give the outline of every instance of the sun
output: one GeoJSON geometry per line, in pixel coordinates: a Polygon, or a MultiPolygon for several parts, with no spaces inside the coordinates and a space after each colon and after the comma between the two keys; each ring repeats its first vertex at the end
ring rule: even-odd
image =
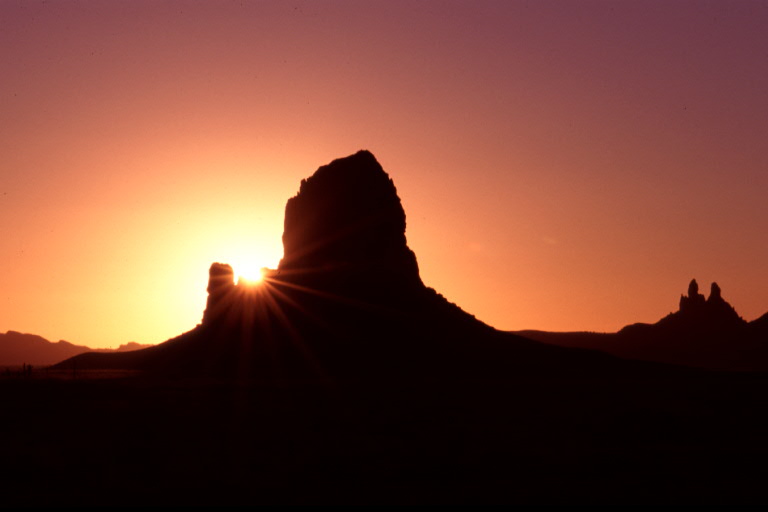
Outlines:
{"type": "Polygon", "coordinates": [[[236,239],[232,235],[233,240],[221,240],[216,249],[211,251],[209,258],[214,258],[210,261],[217,261],[229,264],[232,268],[235,282],[247,285],[255,285],[263,282],[265,274],[269,275],[267,270],[277,268],[282,257],[282,249],[278,246],[274,246],[251,239],[246,240],[236,239]]]}
{"type": "Polygon", "coordinates": [[[264,273],[263,268],[256,263],[250,262],[241,262],[233,265],[233,270],[235,274],[235,279],[238,283],[241,279],[248,283],[258,283],[262,281],[264,273]]]}

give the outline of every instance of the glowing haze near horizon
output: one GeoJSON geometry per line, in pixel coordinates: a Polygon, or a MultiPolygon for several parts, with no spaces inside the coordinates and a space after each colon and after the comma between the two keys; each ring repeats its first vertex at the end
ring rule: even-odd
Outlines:
{"type": "Polygon", "coordinates": [[[212,261],[275,266],[282,254],[283,204],[317,167],[366,147],[374,153],[396,184],[407,215],[407,239],[418,258],[423,281],[480,319],[500,329],[613,331],[633,321],[653,322],[673,310],[692,276],[705,291],[714,279],[740,314],[750,321],[768,311],[768,30],[768,2],[568,2],[356,2],[19,2],[0,1],[0,291],[0,332],[11,329],[99,347],[134,341],[154,344],[196,326],[204,309],[208,267],[212,261]]]}

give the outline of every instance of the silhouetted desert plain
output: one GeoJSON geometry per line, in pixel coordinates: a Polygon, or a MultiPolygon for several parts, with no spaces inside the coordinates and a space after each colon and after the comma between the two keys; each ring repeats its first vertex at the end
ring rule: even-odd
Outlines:
{"type": "Polygon", "coordinates": [[[221,261],[210,265],[207,306],[199,326],[157,346],[129,352],[81,354],[30,374],[13,374],[0,380],[3,480],[2,505],[423,504],[759,504],[767,502],[768,433],[765,317],[749,323],[739,317],[714,283],[706,300],[693,281],[678,310],[653,325],[632,325],[615,334],[503,332],[484,324],[422,283],[416,257],[405,240],[406,217],[393,183],[370,152],[362,151],[319,168],[286,204],[283,259],[259,284],[235,283],[232,267],[221,261]]]}

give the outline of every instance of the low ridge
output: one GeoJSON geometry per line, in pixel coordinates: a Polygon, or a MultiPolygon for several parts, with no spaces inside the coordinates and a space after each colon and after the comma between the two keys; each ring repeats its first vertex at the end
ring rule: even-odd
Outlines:
{"type": "Polygon", "coordinates": [[[131,351],[141,349],[152,345],[144,345],[134,342],[129,342],[114,349],[95,349],[87,346],[74,344],[63,340],[52,342],[38,335],[21,333],[12,330],[0,335],[0,366],[7,367],[15,367],[24,365],[41,366],[48,366],[79,354],[93,351],[106,353],[131,351]]]}

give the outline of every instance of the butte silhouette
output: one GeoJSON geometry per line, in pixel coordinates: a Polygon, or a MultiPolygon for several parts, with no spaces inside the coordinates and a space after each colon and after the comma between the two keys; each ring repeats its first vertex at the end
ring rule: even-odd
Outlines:
{"type": "Polygon", "coordinates": [[[319,379],[354,378],[421,379],[427,377],[467,377],[549,370],[585,371],[619,362],[610,356],[581,350],[554,347],[488,327],[422,283],[415,254],[408,247],[405,235],[406,217],[394,184],[370,151],[363,151],[329,163],[301,182],[298,194],[287,201],[283,234],[284,256],[277,269],[266,271],[262,284],[235,283],[232,267],[224,263],[213,263],[210,268],[207,305],[200,326],[158,346],[123,354],[86,353],[60,363],[56,368],[101,369],[129,369],[166,375],[205,376],[245,379],[319,379]]]}
{"type": "MultiPolygon", "coordinates": [[[[7,379],[0,388],[4,412],[6,483],[0,502],[11,505],[154,504],[580,504],[584,505],[766,503],[764,462],[768,451],[765,374],[720,372],[625,360],[601,352],[549,345],[492,329],[421,283],[416,259],[405,240],[405,215],[392,182],[370,153],[363,151],[318,169],[286,204],[283,260],[257,287],[234,282],[232,269],[224,263],[211,264],[207,304],[201,325],[156,347],[125,353],[80,355],[59,364],[59,368],[140,370],[147,379],[7,379]]],[[[718,287],[706,301],[693,286],[669,325],[696,323],[718,311],[724,326],[738,326],[743,322],[719,300],[718,287]]]]}

